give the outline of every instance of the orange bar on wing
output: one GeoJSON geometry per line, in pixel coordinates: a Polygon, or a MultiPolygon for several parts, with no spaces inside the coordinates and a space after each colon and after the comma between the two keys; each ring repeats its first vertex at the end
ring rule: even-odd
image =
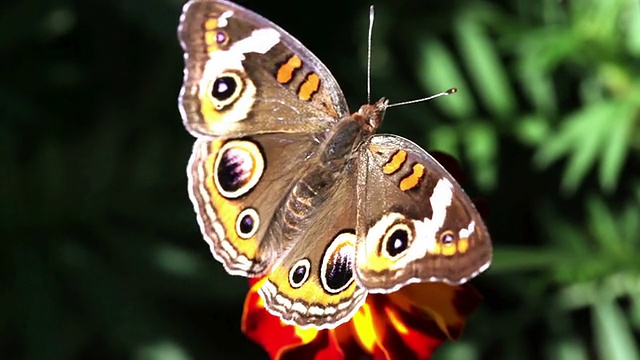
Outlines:
{"type": "Polygon", "coordinates": [[[296,55],[294,55],[289,58],[287,62],[281,65],[277,72],[276,78],[279,83],[284,84],[288,83],[292,80],[295,70],[302,66],[302,60],[296,55]]]}
{"type": "Polygon", "coordinates": [[[392,157],[383,167],[383,173],[388,175],[394,173],[399,170],[407,159],[407,153],[403,150],[398,150],[392,157]]]}
{"type": "Polygon", "coordinates": [[[402,191],[406,191],[414,188],[418,186],[422,177],[423,177],[425,168],[422,164],[415,164],[413,167],[413,172],[408,176],[402,179],[399,186],[402,191]]]}
{"type": "Polygon", "coordinates": [[[298,95],[300,99],[305,101],[309,101],[314,94],[319,90],[320,86],[320,79],[318,75],[314,73],[310,73],[306,78],[304,82],[302,83],[298,92],[298,95]]]}

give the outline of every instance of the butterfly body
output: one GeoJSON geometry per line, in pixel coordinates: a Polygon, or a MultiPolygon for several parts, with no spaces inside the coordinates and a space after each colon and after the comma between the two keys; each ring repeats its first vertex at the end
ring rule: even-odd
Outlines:
{"type": "Polygon", "coordinates": [[[251,277],[267,276],[260,292],[267,310],[289,323],[320,328],[334,327],[350,318],[363,302],[368,292],[392,292],[412,282],[441,281],[453,284],[463,283],[488,268],[491,257],[491,243],[485,226],[469,198],[446,170],[423,149],[406,139],[391,134],[375,134],[383,119],[387,104],[385,99],[361,107],[357,112],[349,113],[343,94],[332,75],[316,57],[293,37],[272,23],[247,9],[224,0],[191,0],[184,6],[178,35],[185,52],[185,77],[178,104],[186,127],[197,139],[188,166],[189,190],[201,231],[213,254],[231,274],[251,277]]]}

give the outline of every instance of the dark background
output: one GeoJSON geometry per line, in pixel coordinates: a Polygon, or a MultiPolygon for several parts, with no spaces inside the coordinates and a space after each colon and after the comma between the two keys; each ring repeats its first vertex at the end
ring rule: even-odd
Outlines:
{"type": "MultiPolygon", "coordinates": [[[[396,102],[425,96],[455,86],[458,94],[430,102],[389,109],[383,130],[407,136],[426,148],[446,151],[457,157],[468,175],[465,189],[488,203],[487,221],[496,247],[492,269],[472,282],[486,297],[482,307],[470,317],[463,339],[446,345],[436,356],[440,359],[639,359],[640,318],[640,178],[638,173],[640,86],[640,16],[636,0],[545,0],[443,1],[379,0],[373,40],[373,99],[385,96],[396,102]]],[[[240,333],[240,319],[247,282],[242,278],[229,276],[213,258],[200,235],[187,193],[185,169],[193,139],[183,128],[176,101],[182,78],[182,54],[176,35],[181,1],[93,1],[52,0],[3,2],[0,13],[0,195],[0,226],[2,278],[0,352],[2,359],[116,359],[173,360],[267,357],[240,333]]],[[[274,21],[308,46],[333,71],[354,110],[366,100],[366,35],[369,1],[245,1],[240,3],[274,21]]]]}

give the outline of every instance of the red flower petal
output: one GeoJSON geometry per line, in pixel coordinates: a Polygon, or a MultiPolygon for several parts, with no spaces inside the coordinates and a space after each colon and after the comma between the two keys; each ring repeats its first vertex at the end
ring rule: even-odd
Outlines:
{"type": "Polygon", "coordinates": [[[302,329],[297,327],[284,324],[278,317],[272,315],[264,308],[264,304],[262,299],[257,292],[264,282],[260,280],[254,282],[250,289],[245,301],[242,322],[242,331],[251,339],[262,347],[269,355],[273,359],[284,359],[285,353],[292,349],[311,342],[317,337],[318,331],[314,329],[302,329]]]}
{"type": "Polygon", "coordinates": [[[242,330],[246,335],[265,349],[272,359],[284,360],[291,359],[310,359],[319,360],[364,358],[368,357],[378,360],[403,359],[428,359],[439,346],[448,338],[457,338],[464,327],[466,316],[480,304],[480,296],[470,285],[452,286],[441,283],[426,283],[409,285],[395,293],[383,295],[370,294],[366,301],[350,321],[332,330],[303,329],[299,327],[285,324],[277,317],[268,313],[257,291],[264,281],[254,281],[246,299],[242,322],[242,330]]]}
{"type": "Polygon", "coordinates": [[[420,312],[428,314],[435,322],[442,331],[445,334],[451,339],[457,339],[460,335],[464,327],[468,315],[476,309],[481,303],[481,295],[471,286],[467,284],[459,286],[454,286],[443,283],[433,282],[435,283],[424,283],[408,285],[397,292],[387,295],[393,300],[395,304],[406,312],[420,312]]]}
{"type": "Polygon", "coordinates": [[[395,305],[387,295],[369,295],[367,302],[363,307],[361,316],[353,320],[360,335],[365,335],[365,340],[368,333],[373,332],[375,343],[372,349],[370,344],[362,343],[370,349],[375,359],[428,359],[439,346],[446,340],[446,336],[442,333],[433,320],[424,315],[420,316],[402,310],[395,305]]]}

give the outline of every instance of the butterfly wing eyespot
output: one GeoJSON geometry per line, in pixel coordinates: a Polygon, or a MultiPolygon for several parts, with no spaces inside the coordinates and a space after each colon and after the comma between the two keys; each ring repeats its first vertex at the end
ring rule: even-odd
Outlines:
{"type": "Polygon", "coordinates": [[[337,294],[347,289],[354,280],[353,267],[355,255],[355,231],[345,231],[338,234],[325,250],[320,265],[320,278],[323,289],[328,293],[333,294],[337,294]]]}
{"type": "Polygon", "coordinates": [[[245,239],[249,239],[253,237],[256,233],[260,225],[260,219],[259,215],[255,209],[251,208],[247,208],[242,211],[239,214],[236,221],[236,232],[240,238],[245,239]]]}
{"type": "Polygon", "coordinates": [[[291,287],[295,289],[300,287],[306,282],[309,277],[311,269],[311,264],[309,260],[305,258],[299,260],[290,268],[289,275],[289,283],[291,287]]]}
{"type": "Polygon", "coordinates": [[[240,98],[245,87],[244,85],[244,81],[238,73],[234,72],[226,72],[221,74],[214,80],[209,82],[208,90],[209,98],[216,110],[221,111],[233,104],[240,98]]]}
{"type": "Polygon", "coordinates": [[[265,170],[266,164],[265,157],[259,146],[254,142],[247,140],[232,140],[225,143],[218,152],[212,167],[213,177],[216,188],[220,194],[226,198],[233,199],[238,198],[247,194],[257,185],[265,170]]]}
{"type": "Polygon", "coordinates": [[[441,244],[445,245],[449,245],[453,244],[455,240],[455,236],[454,232],[450,230],[445,230],[440,236],[440,240],[441,244]]]}
{"type": "Polygon", "coordinates": [[[380,249],[384,249],[384,254],[390,258],[397,258],[406,252],[410,247],[413,240],[415,231],[409,223],[396,223],[389,228],[386,232],[383,239],[380,242],[380,249]]]}

